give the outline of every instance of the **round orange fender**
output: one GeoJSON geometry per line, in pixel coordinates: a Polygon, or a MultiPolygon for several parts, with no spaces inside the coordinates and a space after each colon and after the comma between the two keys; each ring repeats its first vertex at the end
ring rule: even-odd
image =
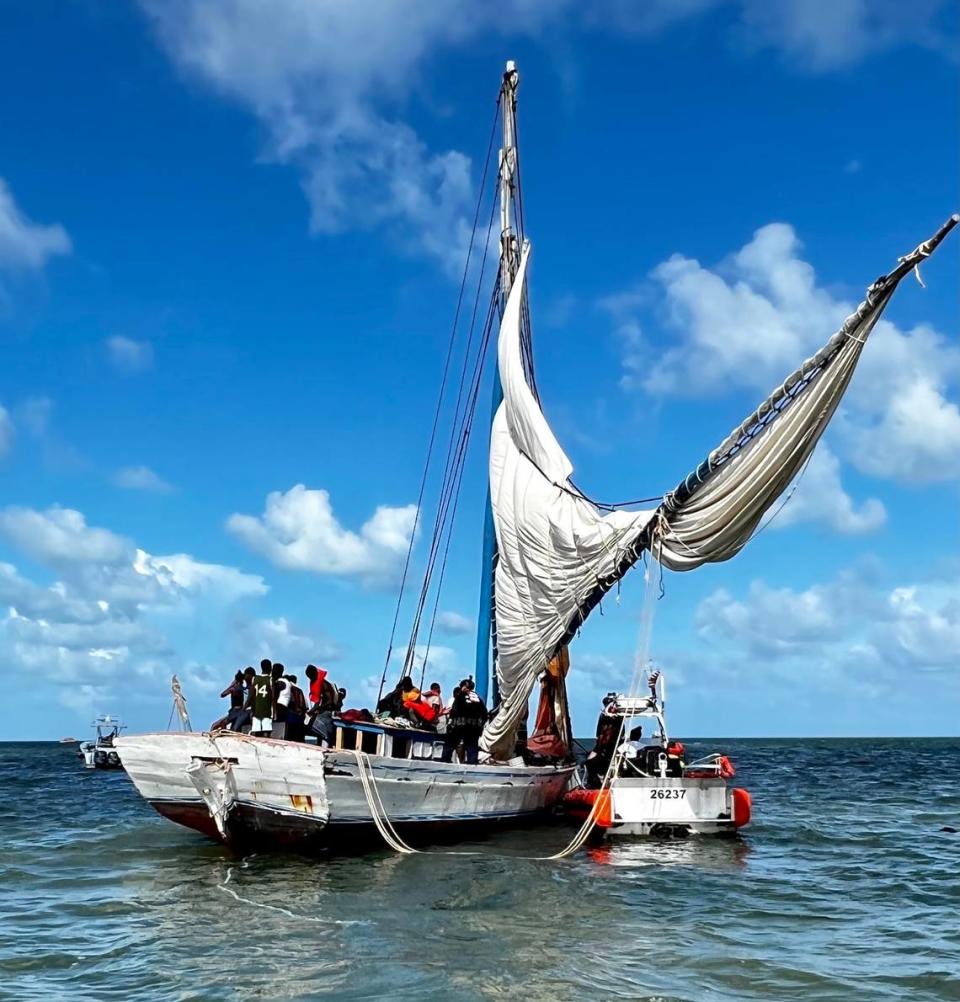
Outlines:
{"type": "Polygon", "coordinates": [[[566,793],[562,799],[562,804],[570,815],[580,820],[585,820],[593,809],[596,826],[604,828],[609,827],[613,824],[613,815],[611,797],[609,789],[601,790],[579,788],[566,793]]]}
{"type": "Polygon", "coordinates": [[[613,820],[613,815],[610,788],[599,791],[597,799],[597,805],[594,817],[597,827],[606,828],[611,827],[613,820]]]}
{"type": "Polygon", "coordinates": [[[747,825],[751,819],[751,810],[752,808],[751,797],[747,790],[740,788],[734,788],[732,791],[732,814],[734,826],[738,829],[747,825]]]}

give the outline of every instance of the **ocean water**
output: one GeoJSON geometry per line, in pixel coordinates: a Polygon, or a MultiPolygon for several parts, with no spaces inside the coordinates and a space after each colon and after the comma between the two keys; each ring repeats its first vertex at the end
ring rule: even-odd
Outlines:
{"type": "Polygon", "coordinates": [[[940,831],[945,825],[960,829],[960,740],[759,741],[688,742],[688,753],[720,747],[731,754],[754,801],[754,822],[741,840],[608,841],[557,864],[524,858],[557,850],[574,832],[559,826],[507,833],[470,844],[480,856],[429,854],[403,858],[386,851],[358,858],[313,859],[292,855],[239,856],[159,817],[140,799],[124,773],[84,772],[72,746],[0,744],[0,998],[93,1000],[282,999],[522,999],[805,1000],[960,999],[960,834],[940,831]]]}

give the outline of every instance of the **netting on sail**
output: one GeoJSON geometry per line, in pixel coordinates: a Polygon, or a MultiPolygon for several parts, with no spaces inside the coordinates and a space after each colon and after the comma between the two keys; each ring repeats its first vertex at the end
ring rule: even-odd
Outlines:
{"type": "Polygon", "coordinates": [[[499,553],[495,577],[498,678],[502,701],[480,744],[493,757],[511,756],[517,724],[537,679],[560,646],[566,645],[600,599],[636,562],[645,549],[671,570],[688,570],[732,557],[745,545],[762,518],[802,468],[833,415],[847,387],[867,339],[902,277],[932,252],[959,219],[953,216],[942,229],[871,286],[864,301],[822,348],[795,371],[653,511],[602,513],[570,483],[571,467],[524,378],[520,339],[520,314],[529,248],[525,248],[501,325],[498,360],[505,398],[495,417],[491,439],[490,486],[499,553]]]}

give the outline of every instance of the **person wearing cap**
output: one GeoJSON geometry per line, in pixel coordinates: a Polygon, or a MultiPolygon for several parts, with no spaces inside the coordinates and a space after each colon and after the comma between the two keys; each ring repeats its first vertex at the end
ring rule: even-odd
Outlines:
{"type": "Polygon", "coordinates": [[[237,732],[242,731],[244,727],[248,727],[251,721],[252,715],[251,705],[254,681],[256,674],[255,669],[251,666],[247,666],[243,673],[244,695],[244,701],[239,711],[229,725],[230,729],[237,732]]]}
{"type": "Polygon", "coordinates": [[[599,787],[607,771],[622,729],[622,720],[616,716],[616,694],[611,692],[603,698],[601,711],[598,718],[594,747],[588,755],[585,764],[590,785],[599,787]]]}
{"type": "Polygon", "coordinates": [[[478,764],[479,740],[488,715],[485,703],[475,691],[472,678],[463,679],[454,692],[450,705],[450,713],[446,733],[446,739],[442,760],[451,763],[453,752],[462,745],[461,762],[473,765],[478,764]]]}
{"type": "Polygon", "coordinates": [[[243,710],[245,700],[244,683],[244,674],[238,670],[230,684],[220,694],[221,698],[230,697],[230,708],[227,714],[210,725],[209,731],[229,728],[243,710]]]}

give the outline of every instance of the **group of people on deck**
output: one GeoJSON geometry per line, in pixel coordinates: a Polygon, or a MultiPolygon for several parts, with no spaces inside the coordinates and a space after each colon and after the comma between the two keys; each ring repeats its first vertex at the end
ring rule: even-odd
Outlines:
{"type": "MultiPolygon", "coordinates": [[[[221,698],[230,698],[230,711],[211,725],[211,730],[224,729],[293,741],[302,741],[311,736],[324,748],[335,744],[335,716],[351,721],[375,719],[365,710],[342,710],[347,690],[335,686],[328,678],[326,670],[311,664],[305,668],[306,691],[300,686],[296,675],[288,673],[283,665],[264,658],[258,674],[252,666],[236,673],[233,680],[221,693],[221,698]]],[[[488,717],[487,706],[477,693],[472,679],[463,679],[445,704],[440,684],[436,681],[424,692],[414,685],[412,678],[406,676],[377,703],[377,718],[381,721],[440,733],[444,739],[443,761],[450,762],[456,750],[462,762],[477,764],[479,740],[488,717]]]]}
{"type": "Polygon", "coordinates": [[[259,675],[252,666],[236,672],[233,680],[221,694],[222,698],[230,697],[230,711],[211,725],[211,730],[227,729],[259,736],[275,737],[293,741],[303,741],[308,734],[324,745],[332,746],[334,737],[334,716],[342,707],[347,690],[335,686],[327,677],[327,672],[311,664],[306,667],[307,692],[300,686],[296,675],[288,673],[282,664],[262,659],[259,675]]]}
{"type": "Polygon", "coordinates": [[[444,736],[445,746],[442,760],[450,763],[455,750],[462,747],[461,760],[469,764],[477,764],[480,736],[488,717],[486,704],[476,691],[473,678],[463,679],[454,690],[449,701],[444,705],[440,683],[434,682],[425,693],[415,686],[411,677],[405,675],[393,690],[384,696],[377,705],[378,715],[385,715],[397,720],[408,721],[420,729],[436,730],[444,736]]]}

